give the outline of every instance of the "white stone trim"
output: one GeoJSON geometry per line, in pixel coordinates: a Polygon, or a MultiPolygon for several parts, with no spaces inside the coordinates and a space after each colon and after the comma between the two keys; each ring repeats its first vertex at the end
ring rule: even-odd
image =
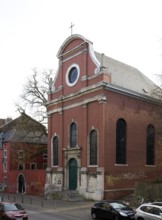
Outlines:
{"type": "Polygon", "coordinates": [[[66,72],[66,84],[70,87],[74,86],[77,82],[79,78],[80,74],[80,69],[78,64],[74,63],[71,65],[70,65],[66,72]],[[72,68],[76,67],[74,68],[76,68],[78,72],[77,77],[75,81],[76,82],[70,83],[68,79],[69,73],[72,68]]]}

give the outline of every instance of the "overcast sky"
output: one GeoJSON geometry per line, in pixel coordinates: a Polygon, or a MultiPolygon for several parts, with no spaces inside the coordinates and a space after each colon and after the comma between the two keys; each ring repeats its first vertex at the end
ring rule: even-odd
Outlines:
{"type": "Polygon", "coordinates": [[[80,34],[92,41],[94,50],[137,68],[151,79],[155,80],[155,74],[162,72],[162,15],[162,0],[0,0],[0,102],[0,118],[10,117],[14,118],[20,115],[15,110],[15,104],[22,93],[24,84],[26,80],[32,73],[32,69],[36,67],[38,70],[49,69],[57,70],[58,62],[56,55],[60,47],[66,38],[70,36],[71,32],[70,27],[71,21],[75,25],[73,29],[73,34],[80,34]]]}

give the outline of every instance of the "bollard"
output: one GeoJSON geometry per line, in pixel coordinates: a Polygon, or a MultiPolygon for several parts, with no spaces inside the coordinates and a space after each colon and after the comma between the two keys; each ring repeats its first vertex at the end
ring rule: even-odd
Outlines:
{"type": "Polygon", "coordinates": [[[56,200],[54,200],[54,209],[56,209],[56,200]]]}
{"type": "Polygon", "coordinates": [[[22,194],[22,199],[21,201],[23,204],[24,200],[23,196],[22,194]]]}
{"type": "Polygon", "coordinates": [[[43,199],[41,199],[41,205],[43,208],[43,199]]]}
{"type": "Polygon", "coordinates": [[[4,201],[4,195],[2,193],[1,200],[2,201],[4,201]]]}

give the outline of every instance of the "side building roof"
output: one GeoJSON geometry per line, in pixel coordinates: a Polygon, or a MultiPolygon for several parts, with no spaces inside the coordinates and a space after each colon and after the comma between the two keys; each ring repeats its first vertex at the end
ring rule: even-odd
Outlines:
{"type": "Polygon", "coordinates": [[[11,121],[0,127],[0,135],[3,143],[4,142],[15,142],[28,143],[43,144],[47,144],[47,134],[45,126],[35,120],[29,116],[24,113],[22,113],[19,117],[11,121]]]}

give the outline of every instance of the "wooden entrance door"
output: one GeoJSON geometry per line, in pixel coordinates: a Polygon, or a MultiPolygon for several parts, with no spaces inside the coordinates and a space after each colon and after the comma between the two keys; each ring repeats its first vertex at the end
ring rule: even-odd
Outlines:
{"type": "Polygon", "coordinates": [[[76,190],[77,186],[77,161],[74,159],[70,159],[69,164],[69,190],[76,190]]]}

